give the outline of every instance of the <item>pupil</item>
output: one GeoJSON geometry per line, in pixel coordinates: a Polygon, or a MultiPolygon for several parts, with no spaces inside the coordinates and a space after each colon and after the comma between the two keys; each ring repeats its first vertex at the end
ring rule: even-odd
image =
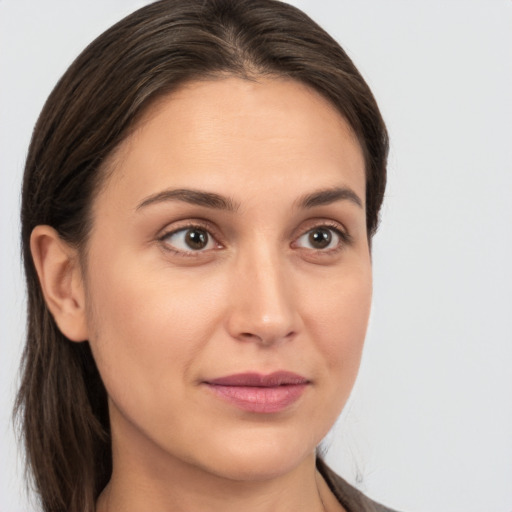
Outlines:
{"type": "Polygon", "coordinates": [[[309,234],[309,240],[312,246],[316,248],[321,249],[327,247],[331,243],[332,237],[330,230],[319,228],[309,234]]]}
{"type": "Polygon", "coordinates": [[[188,231],[186,235],[186,242],[188,246],[192,249],[197,250],[204,248],[207,244],[208,240],[208,236],[206,232],[202,230],[194,229],[188,231]]]}

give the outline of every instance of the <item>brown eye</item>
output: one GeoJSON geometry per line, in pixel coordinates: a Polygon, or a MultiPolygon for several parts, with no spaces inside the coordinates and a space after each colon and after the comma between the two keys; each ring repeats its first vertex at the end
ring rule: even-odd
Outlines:
{"type": "Polygon", "coordinates": [[[333,249],[339,246],[342,242],[343,237],[339,231],[333,228],[323,226],[319,226],[308,231],[297,239],[296,246],[303,248],[315,250],[320,250],[333,249]]]}
{"type": "Polygon", "coordinates": [[[309,242],[311,246],[317,249],[324,249],[329,246],[332,240],[332,235],[329,229],[323,228],[317,228],[310,232],[308,236],[309,242]]]}
{"type": "Polygon", "coordinates": [[[186,231],[185,238],[186,243],[188,247],[194,250],[198,250],[203,249],[207,246],[209,238],[208,234],[206,231],[198,229],[190,229],[186,231]]]}
{"type": "Polygon", "coordinates": [[[215,244],[213,239],[206,229],[199,227],[190,227],[178,230],[165,236],[162,240],[178,252],[182,252],[199,251],[213,248],[215,244]]]}

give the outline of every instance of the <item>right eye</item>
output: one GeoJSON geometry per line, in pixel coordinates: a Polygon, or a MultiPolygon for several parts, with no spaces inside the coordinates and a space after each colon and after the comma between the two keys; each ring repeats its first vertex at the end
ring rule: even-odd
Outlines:
{"type": "Polygon", "coordinates": [[[173,250],[177,252],[186,253],[203,251],[215,248],[216,244],[214,239],[208,231],[202,227],[198,226],[190,226],[168,233],[160,239],[173,250]]]}

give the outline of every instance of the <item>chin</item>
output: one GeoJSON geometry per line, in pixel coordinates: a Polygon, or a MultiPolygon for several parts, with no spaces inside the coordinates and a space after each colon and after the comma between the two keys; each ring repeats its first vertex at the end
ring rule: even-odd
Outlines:
{"type": "Polygon", "coordinates": [[[202,467],[209,472],[226,479],[240,481],[264,481],[277,478],[291,472],[310,457],[314,459],[316,450],[316,446],[297,439],[295,442],[291,442],[289,434],[286,438],[275,437],[271,438],[260,435],[251,439],[238,439],[222,445],[222,449],[216,455],[212,454],[207,457],[208,463],[202,467]]]}

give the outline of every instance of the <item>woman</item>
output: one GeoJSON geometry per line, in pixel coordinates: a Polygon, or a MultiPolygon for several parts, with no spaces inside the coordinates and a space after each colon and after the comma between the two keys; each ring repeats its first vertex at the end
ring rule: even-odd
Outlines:
{"type": "Polygon", "coordinates": [[[316,455],[316,448],[344,407],[357,373],[371,302],[371,243],[384,193],[387,140],[385,127],[370,90],[341,47],[299,10],[272,0],[164,0],[141,9],[102,34],[75,61],[52,92],[37,123],[27,159],[23,189],[22,222],[25,265],[29,295],[29,319],[23,380],[18,399],[28,459],[45,511],[186,510],[386,511],[334,475],[316,455]]]}

